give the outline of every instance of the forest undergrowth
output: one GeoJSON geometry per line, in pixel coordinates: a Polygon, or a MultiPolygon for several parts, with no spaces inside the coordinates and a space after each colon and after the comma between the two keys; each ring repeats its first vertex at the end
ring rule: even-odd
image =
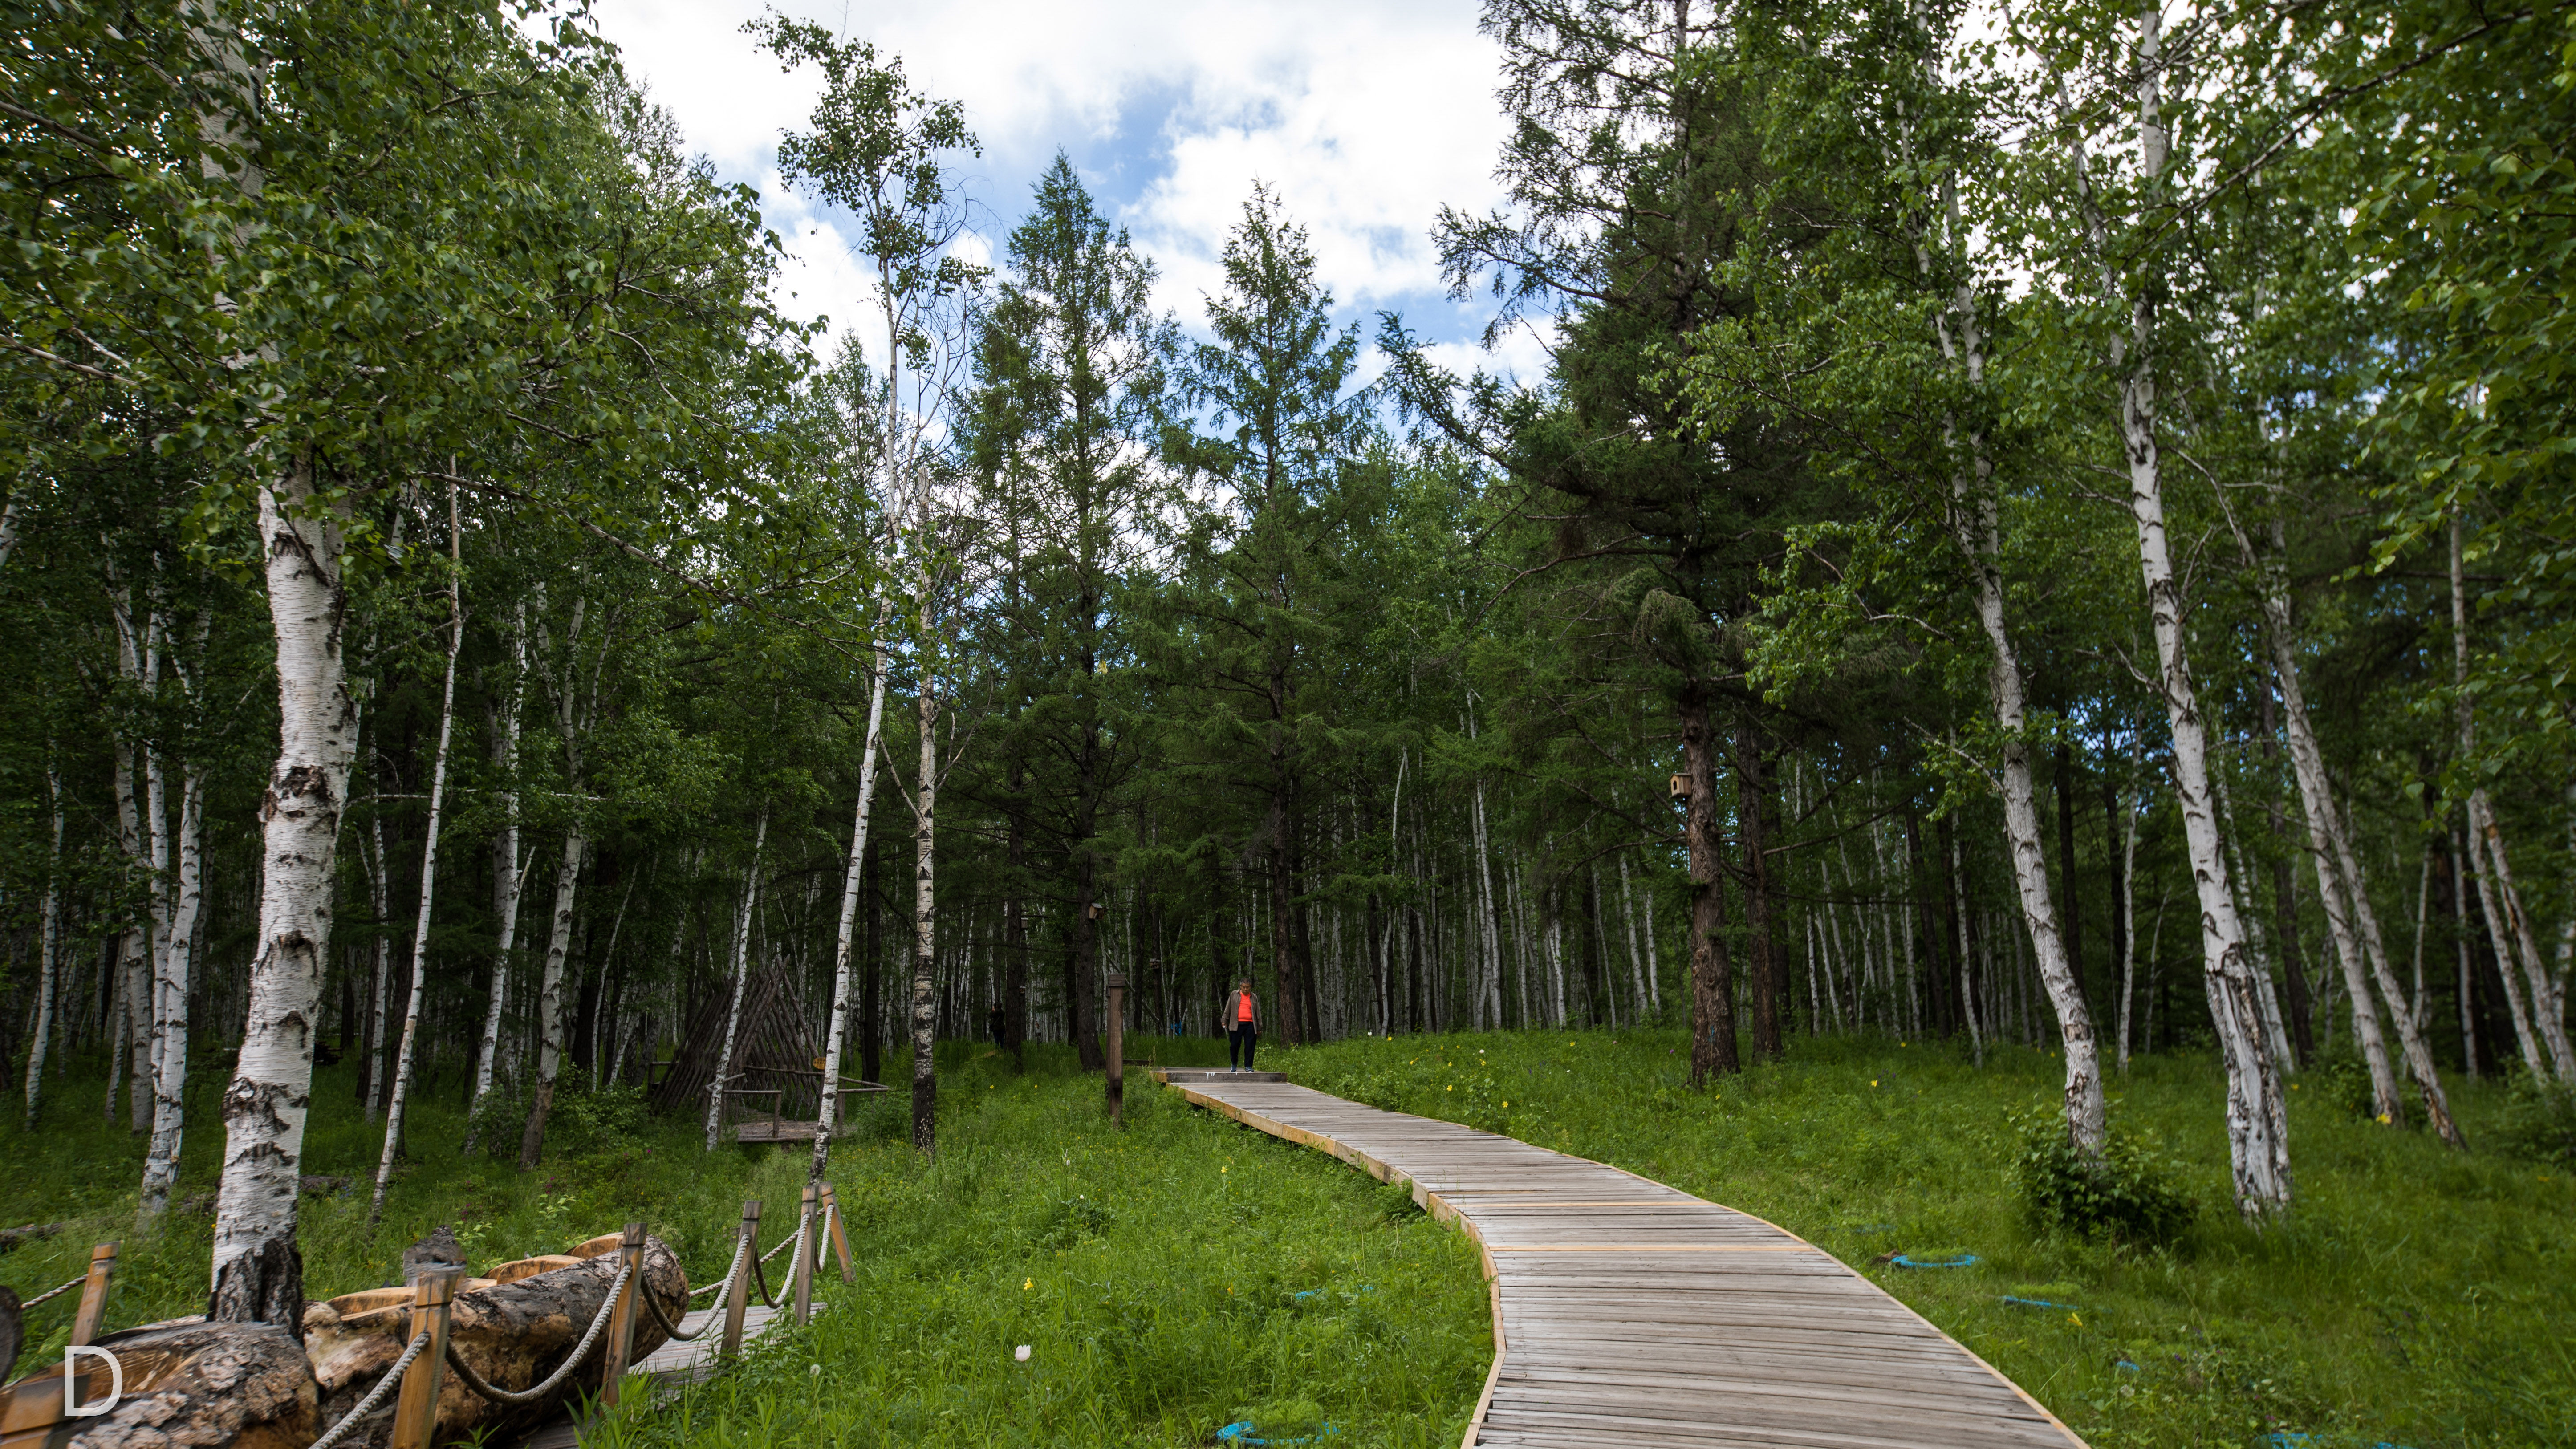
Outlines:
{"type": "MultiPolygon", "coordinates": [[[[864,1105],[831,1160],[857,1263],[855,1287],[827,1268],[816,1289],[825,1310],[806,1329],[767,1336],[737,1373],[599,1424],[584,1439],[594,1449],[655,1445],[1194,1445],[1254,1408],[1311,1402],[1351,1449],[1424,1449],[1457,1441],[1491,1356],[1487,1299],[1472,1243],[1425,1218],[1407,1197],[1331,1161],[1184,1106],[1143,1079],[1130,1081],[1124,1131],[1106,1121],[1099,1078],[1078,1073],[1069,1047],[1030,1045],[1025,1072],[980,1043],[941,1044],[941,1154],[926,1166],[910,1147],[907,1104],[890,1095],[864,1105]]],[[[695,1284],[722,1276],[742,1197],[765,1199],[764,1247],[789,1230],[807,1158],[786,1148],[700,1150],[694,1124],[652,1120],[615,1092],[570,1096],[574,1132],[549,1139],[549,1161],[524,1177],[507,1161],[432,1150],[398,1174],[382,1231],[366,1232],[366,1175],[376,1149],[341,1068],[322,1071],[305,1167],[357,1179],[346,1193],[305,1199],[301,1236],[311,1297],[397,1282],[402,1248],[438,1224],[454,1224],[472,1263],[561,1248],[639,1217],[679,1249],[695,1284]]],[[[63,1232],[0,1257],[0,1280],[29,1295],[80,1272],[92,1241],[123,1240],[111,1328],[203,1310],[211,1220],[186,1209],[137,1238],[131,1187],[144,1145],[96,1115],[93,1083],[71,1088],[40,1134],[0,1126],[0,1155],[14,1165],[0,1191],[0,1225],[63,1221],[63,1232]]],[[[72,1301],[67,1295],[30,1316],[28,1363],[59,1356],[72,1301]]],[[[194,1130],[177,1202],[211,1188],[219,1129],[194,1130]]],[[[422,1105],[411,1140],[455,1144],[464,1125],[452,1102],[422,1105]]],[[[1154,1043],[1167,1061],[1215,1061],[1222,1048],[1204,1040],[1154,1043]]]]}
{"type": "Polygon", "coordinates": [[[1838,1255],[2022,1385],[2098,1449],[2520,1446],[2576,1443],[2576,1357],[2564,1330],[2576,1317],[2576,1247],[2567,1234],[2576,1188],[2567,1167],[2500,1149],[2518,1104],[2503,1085],[2453,1083],[2451,1099],[2474,1150],[2456,1154],[2423,1132],[2385,1128],[2356,1113],[2334,1070],[2305,1073],[2290,1094],[2298,1196],[2287,1222],[2257,1235],[2230,1206],[2219,1066],[2191,1055],[2144,1057],[2109,1082],[2112,1126],[2149,1145],[2200,1211],[2170,1245],[2149,1248],[2034,1227],[2016,1205],[2009,1166],[2019,1146],[2011,1114],[2056,1101],[2061,1064],[2039,1049],[1997,1045],[1979,1070],[1961,1048],[1860,1038],[1795,1039],[1788,1059],[1690,1091],[1685,1034],[1667,1031],[1505,1033],[1355,1040],[1269,1054],[1297,1082],[1378,1106],[1456,1121],[1619,1166],[1768,1219],[1838,1255]],[[1894,1253],[1936,1262],[1974,1254],[1974,1266],[1910,1270],[1881,1260],[1894,1253]]]}

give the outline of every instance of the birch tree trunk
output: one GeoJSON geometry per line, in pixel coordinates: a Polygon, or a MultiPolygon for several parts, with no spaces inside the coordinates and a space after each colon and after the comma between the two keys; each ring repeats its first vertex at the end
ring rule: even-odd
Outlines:
{"type": "Polygon", "coordinates": [[[935,1072],[936,992],[934,854],[935,811],[938,786],[936,729],[940,706],[927,649],[932,635],[926,561],[923,566],[920,638],[925,655],[917,708],[920,738],[915,817],[916,832],[915,863],[916,877],[914,970],[911,1012],[913,1071],[911,1097],[913,1144],[926,1158],[935,1157],[935,1072]]]}
{"type": "Polygon", "coordinates": [[[42,906],[39,935],[38,992],[25,1081],[24,1130],[34,1131],[40,1106],[42,1078],[54,1025],[61,975],[59,959],[61,906],[62,847],[65,826],[59,777],[49,765],[47,773],[48,798],[51,806],[51,828],[46,895],[42,906]]]}
{"type": "Polygon", "coordinates": [[[2236,538],[2249,566],[2256,572],[2275,677],[2280,691],[2287,742],[2316,871],[2320,898],[2351,1002],[2355,1035],[2371,1074],[2377,1114],[2393,1125],[2401,1109],[2373,998],[2362,976],[2364,958],[2386,1002],[2411,1076],[2415,1079],[2428,1121],[2444,1141],[2456,1147],[2465,1145],[2452,1116],[2414,1005],[2395,978],[2369,898],[2367,882],[2322,760],[2322,753],[2306,705],[2287,585],[2276,559],[2258,560],[2241,529],[2236,538]]]}
{"type": "Polygon", "coordinates": [[[573,928],[576,887],[586,859],[588,840],[584,829],[578,822],[568,828],[556,878],[549,943],[542,970],[538,1000],[539,1056],[534,1097],[523,1132],[518,1165],[522,1172],[534,1170],[542,1154],[544,1135],[563,1055],[562,1022],[563,978],[573,928]]]}
{"type": "Polygon", "coordinates": [[[140,1215],[148,1221],[164,1211],[177,1176],[183,1137],[191,979],[203,910],[203,773],[193,764],[183,771],[176,868],[171,891],[171,906],[155,992],[153,1111],[152,1132],[142,1185],[140,1215]]]}
{"type": "MultiPolygon", "coordinates": [[[[2241,1214],[2257,1222],[2287,1206],[2292,1193],[2282,1086],[2266,1039],[2262,1012],[2220,837],[2210,777],[2208,737],[2190,670],[2180,587],[2171,561],[2161,484],[2155,363],[2159,294],[2151,279],[2128,291],[2129,326],[2127,338],[2113,337],[2109,361],[2120,377],[2120,422],[2144,587],[2158,652],[2159,681],[2173,740],[2172,774],[2201,916],[2204,986],[2228,1081],[2226,1119],[2235,1192],[2241,1214]]],[[[2159,193],[2171,136],[2160,115],[2163,65],[2160,9],[2150,0],[2139,9],[2134,61],[2141,193],[2151,202],[2159,193]]],[[[2106,303],[2125,294],[2115,275],[2108,232],[2079,141],[2072,148],[2079,199],[2106,303]]]]}
{"type": "Polygon", "coordinates": [[[853,966],[857,911],[863,884],[862,870],[869,830],[890,662],[882,645],[873,652],[875,676],[871,686],[869,714],[863,741],[860,784],[837,927],[834,991],[825,1047],[810,1179],[817,1184],[823,1182],[831,1138],[838,1124],[838,1086],[854,977],[853,966]]]}
{"type": "Polygon", "coordinates": [[[365,855],[376,933],[373,951],[373,966],[363,1100],[365,1119],[373,1125],[381,1113],[385,1059],[387,1050],[386,1027],[393,969],[390,936],[389,861],[385,847],[380,805],[369,821],[370,833],[365,855]]]}
{"type": "Polygon", "coordinates": [[[2131,1016],[2135,993],[2135,854],[2138,833],[2135,810],[2123,795],[2121,802],[2122,812],[2121,873],[2121,997],[2118,1015],[2118,1067],[2124,1076],[2128,1073],[2131,1043],[2131,1016]]]}
{"type": "Polygon", "coordinates": [[[526,604],[516,609],[510,637],[511,674],[491,717],[494,770],[506,784],[501,794],[502,820],[492,844],[493,904],[497,940],[462,1153],[470,1155],[478,1146],[482,1110],[495,1081],[525,867],[520,848],[519,798],[515,787],[518,765],[518,745],[527,671],[526,604]]]}
{"type": "Polygon", "coordinates": [[[412,955],[411,985],[395,1065],[379,1165],[373,1186],[369,1222],[371,1230],[380,1223],[393,1168],[399,1154],[417,1034],[427,982],[426,958],[432,918],[444,794],[452,735],[456,671],[462,636],[461,545],[457,519],[455,487],[450,484],[451,562],[450,588],[451,628],[444,673],[441,714],[429,796],[412,955]]]}
{"type": "MultiPolygon", "coordinates": [[[[1999,518],[1983,436],[1972,430],[1966,438],[1970,464],[1954,473],[1954,528],[1975,580],[1975,609],[1991,650],[1988,674],[1990,697],[2002,743],[2000,784],[2007,850],[2023,918],[2060,1031],[2064,1064],[2062,1107],[2071,1143],[2089,1159],[2100,1155],[2105,1127],[2105,1108],[2094,1028],[2060,932],[2040,840],[2022,672],[2006,621],[1999,563],[1999,518]]],[[[1955,293],[1950,316],[1960,330],[1954,338],[1946,321],[1939,329],[1944,355],[1955,358],[1971,388],[1983,385],[1983,343],[1972,290],[1963,282],[1955,293]]]]}
{"type": "Polygon", "coordinates": [[[1689,1080],[1694,1087],[1705,1087],[1713,1076],[1740,1071],[1733,1010],[1731,966],[1723,936],[1725,917],[1719,837],[1716,820],[1715,747],[1707,690],[1695,681],[1686,687],[1676,710],[1683,745],[1688,798],[1685,807],[1684,832],[1689,874],[1694,886],[1689,922],[1692,1048],[1689,1080]]]}
{"type": "Polygon", "coordinates": [[[765,842],[767,815],[765,808],[757,819],[754,851],[746,873],[731,957],[731,986],[726,1024],[709,1091],[709,1100],[705,1122],[704,1151],[713,1152],[719,1142],[723,1104],[733,1065],[746,986],[751,929],[758,909],[761,858],[765,842]]]}
{"type": "Polygon", "coordinates": [[[303,1305],[302,1263],[295,1243],[296,1207],[319,997],[329,943],[336,844],[355,745],[356,709],[348,689],[341,643],[347,602],[342,571],[345,505],[321,499],[310,458],[298,457],[259,496],[259,519],[276,652],[280,696],[281,746],[261,809],[264,831],[259,935],[254,945],[244,1037],[224,1100],[226,1139],[214,1234],[209,1318],[219,1321],[265,1321],[297,1332],[303,1305]]]}
{"type": "MultiPolygon", "coordinates": [[[[2543,1029],[2528,1011],[2516,978],[2516,932],[2498,898],[2502,841],[2484,788],[2472,789],[2467,802],[2468,863],[2473,874],[2524,1065],[2536,1081],[2551,1080],[2550,1064],[2544,1061],[2543,1029]]],[[[2455,512],[2451,521],[2449,554],[2457,727],[2461,762],[2468,768],[2476,758],[2473,706],[2468,691],[2468,657],[2462,521],[2455,512]]],[[[2561,1058],[2559,1079],[2576,1081],[2576,1070],[2561,1058]]],[[[2542,976],[2536,969],[2530,973],[2536,983],[2542,976]]],[[[2512,913],[2520,914],[2515,900],[2512,913]]]]}
{"type": "MultiPolygon", "coordinates": [[[[539,990],[539,1063],[535,1092],[522,1137],[519,1159],[520,1171],[533,1171],[539,1159],[563,1052],[563,977],[573,927],[576,887],[587,856],[586,822],[578,814],[567,828],[563,855],[556,878],[552,924],[539,990]]],[[[587,615],[587,600],[576,598],[570,613],[565,654],[560,672],[553,675],[557,725],[565,757],[565,781],[577,788],[582,778],[583,740],[597,708],[600,674],[606,666],[609,641],[603,638],[585,699],[579,673],[579,644],[587,615]]],[[[541,659],[548,645],[541,628],[539,640],[541,659]]]]}
{"type": "MultiPolygon", "coordinates": [[[[104,1114],[112,1122],[116,1116],[116,1096],[119,1083],[128,1085],[134,1132],[148,1130],[149,1050],[149,935],[144,918],[138,918],[121,934],[117,950],[111,1074],[104,1114]]],[[[143,821],[134,786],[135,757],[131,745],[120,739],[114,750],[115,792],[121,842],[130,869],[140,876],[150,871],[143,821]]]]}

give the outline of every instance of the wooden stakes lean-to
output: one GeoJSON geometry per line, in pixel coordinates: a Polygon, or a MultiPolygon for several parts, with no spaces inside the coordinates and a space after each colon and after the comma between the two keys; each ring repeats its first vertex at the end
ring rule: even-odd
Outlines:
{"type": "Polygon", "coordinates": [[[725,1324],[719,1350],[720,1358],[729,1359],[738,1356],[742,1342],[750,1279],[756,1269],[757,1235],[762,1206],[760,1199],[744,1201],[738,1233],[741,1246],[738,1251],[745,1255],[742,1270],[732,1282],[724,1304],[725,1324]]]}
{"type": "Polygon", "coordinates": [[[118,1256],[118,1243],[110,1242],[95,1245],[74,1318],[69,1344],[75,1346],[88,1345],[94,1342],[102,1326],[105,1304],[118,1256]]]}
{"type": "Polygon", "coordinates": [[[1107,1102],[1114,1124],[1123,1126],[1123,1029],[1125,978],[1123,972],[1110,972],[1107,977],[1107,1069],[1106,1090],[1107,1102]]]}
{"type": "Polygon", "coordinates": [[[620,1247],[620,1262],[627,1272],[626,1280],[617,1297],[608,1326],[604,1371],[598,1402],[605,1407],[614,1407],[618,1401],[619,1382],[629,1362],[638,1314],[636,1297],[644,1288],[642,1281],[646,1231],[642,1222],[627,1223],[620,1247]]]}
{"type": "Polygon", "coordinates": [[[845,1285],[855,1285],[854,1263],[834,1185],[827,1182],[821,1188],[829,1230],[829,1237],[838,1262],[845,1285]]]}
{"type": "Polygon", "coordinates": [[[429,1342],[407,1368],[398,1393],[390,1440],[391,1449],[431,1449],[435,1433],[454,1288],[463,1271],[455,1269],[440,1269],[420,1272],[413,1281],[414,1294],[409,1327],[412,1338],[428,1332],[429,1342]]]}
{"type": "Polygon", "coordinates": [[[792,1323],[801,1326],[809,1321],[814,1261],[812,1231],[817,1199],[817,1188],[809,1182],[802,1190],[799,1211],[800,1232],[806,1239],[793,1254],[792,1285],[792,1323]]]}

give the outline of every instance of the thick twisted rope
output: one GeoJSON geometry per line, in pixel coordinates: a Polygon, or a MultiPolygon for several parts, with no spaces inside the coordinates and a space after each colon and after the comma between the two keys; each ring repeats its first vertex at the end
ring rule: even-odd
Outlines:
{"type": "MultiPolygon", "coordinates": [[[[633,1269],[622,1265],[609,1287],[601,1308],[577,1347],[546,1380],[525,1390],[515,1391],[500,1388],[487,1382],[462,1358],[453,1342],[447,1346],[446,1360],[470,1389],[488,1399],[512,1405],[535,1403],[550,1396],[588,1355],[600,1336],[613,1312],[619,1293],[633,1275],[633,1269]]],[[[328,1449],[317,1444],[313,1449],[328,1449]]]]}
{"type": "Polygon", "coordinates": [[[744,1267],[744,1255],[748,1252],[751,1239],[746,1235],[739,1237],[736,1258],[724,1278],[700,1288],[691,1289],[688,1296],[694,1298],[717,1292],[727,1287],[744,1267]]]}
{"type": "MultiPolygon", "coordinates": [[[[657,1299],[647,1287],[642,1296],[650,1312],[669,1340],[679,1342],[692,1342],[702,1338],[718,1322],[711,1314],[695,1332],[683,1332],[660,1307],[657,1299]]],[[[736,1255],[724,1279],[710,1287],[727,1290],[743,1271],[750,1252],[750,1238],[745,1236],[739,1239],[736,1255]]]]}
{"type": "MultiPolygon", "coordinates": [[[[799,1230],[753,1264],[753,1282],[758,1289],[763,1305],[775,1310],[780,1307],[761,1270],[761,1265],[790,1246],[802,1245],[807,1239],[810,1220],[800,1217],[799,1230]]],[[[799,1246],[800,1253],[804,1250],[799,1246]]]]}
{"type": "Polygon", "coordinates": [[[88,1280],[86,1273],[33,1298],[22,1301],[20,1309],[31,1309],[80,1286],[88,1280]]]}
{"type": "Polygon", "coordinates": [[[360,1402],[311,1445],[309,1449],[333,1449],[357,1427],[360,1421],[374,1412],[385,1397],[399,1385],[411,1364],[428,1346],[432,1335],[427,1329],[414,1336],[398,1358],[360,1402]]]}

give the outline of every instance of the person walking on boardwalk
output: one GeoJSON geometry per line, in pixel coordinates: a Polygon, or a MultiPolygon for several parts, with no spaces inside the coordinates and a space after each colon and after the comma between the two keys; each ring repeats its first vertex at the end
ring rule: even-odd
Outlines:
{"type": "Polygon", "coordinates": [[[1227,1027],[1230,1063],[1235,1071],[1252,1070],[1259,1026],[1257,1002],[1249,979],[1243,979],[1229,996],[1221,1016],[1227,1027]]]}

